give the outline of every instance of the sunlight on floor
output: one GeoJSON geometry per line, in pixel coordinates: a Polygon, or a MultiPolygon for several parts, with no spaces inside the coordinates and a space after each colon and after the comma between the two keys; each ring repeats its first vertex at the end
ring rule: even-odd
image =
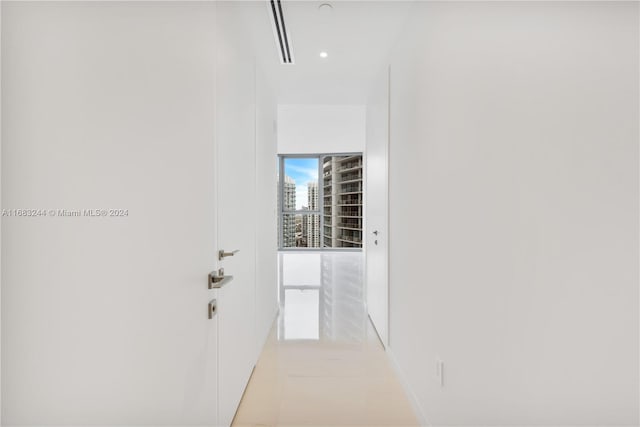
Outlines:
{"type": "Polygon", "coordinates": [[[361,252],[298,253],[279,253],[279,281],[281,313],[267,341],[236,415],[233,426],[418,426],[417,422],[406,396],[368,319],[364,303],[363,275],[363,260],[361,252]]]}

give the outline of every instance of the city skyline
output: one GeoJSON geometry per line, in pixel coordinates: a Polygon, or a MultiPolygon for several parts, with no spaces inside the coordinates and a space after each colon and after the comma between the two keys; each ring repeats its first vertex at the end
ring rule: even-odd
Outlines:
{"type": "Polygon", "coordinates": [[[318,159],[317,158],[286,158],[284,166],[284,174],[292,179],[295,185],[296,201],[296,209],[300,210],[306,207],[308,208],[308,183],[313,182],[318,183],[318,159]]]}
{"type": "Polygon", "coordinates": [[[336,247],[362,248],[363,208],[363,175],[362,154],[335,156],[328,155],[312,158],[284,158],[283,203],[281,241],[283,247],[331,248],[336,247]],[[316,178],[320,161],[323,172],[321,184],[316,178]],[[300,211],[320,212],[316,214],[306,214],[300,211]]]}

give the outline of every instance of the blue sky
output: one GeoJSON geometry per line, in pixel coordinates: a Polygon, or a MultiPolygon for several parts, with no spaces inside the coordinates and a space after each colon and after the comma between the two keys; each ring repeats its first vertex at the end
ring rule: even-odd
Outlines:
{"type": "Polygon", "coordinates": [[[318,158],[287,158],[285,161],[285,175],[290,177],[295,180],[296,186],[296,208],[300,209],[304,206],[308,206],[307,185],[308,182],[317,182],[318,178],[318,158]]]}

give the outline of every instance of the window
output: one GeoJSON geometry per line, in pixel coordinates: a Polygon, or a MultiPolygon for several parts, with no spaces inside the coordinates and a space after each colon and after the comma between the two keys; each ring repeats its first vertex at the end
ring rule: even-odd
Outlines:
{"type": "Polygon", "coordinates": [[[280,248],[362,248],[363,202],[363,170],[362,153],[345,155],[280,156],[279,184],[280,228],[280,248]]]}

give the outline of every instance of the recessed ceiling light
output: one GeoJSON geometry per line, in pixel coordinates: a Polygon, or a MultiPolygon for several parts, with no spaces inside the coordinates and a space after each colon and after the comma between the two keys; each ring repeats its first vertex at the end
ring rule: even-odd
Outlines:
{"type": "Polygon", "coordinates": [[[328,57],[328,53],[325,51],[321,51],[323,52],[320,52],[319,56],[322,58],[326,58],[328,57]]]}

